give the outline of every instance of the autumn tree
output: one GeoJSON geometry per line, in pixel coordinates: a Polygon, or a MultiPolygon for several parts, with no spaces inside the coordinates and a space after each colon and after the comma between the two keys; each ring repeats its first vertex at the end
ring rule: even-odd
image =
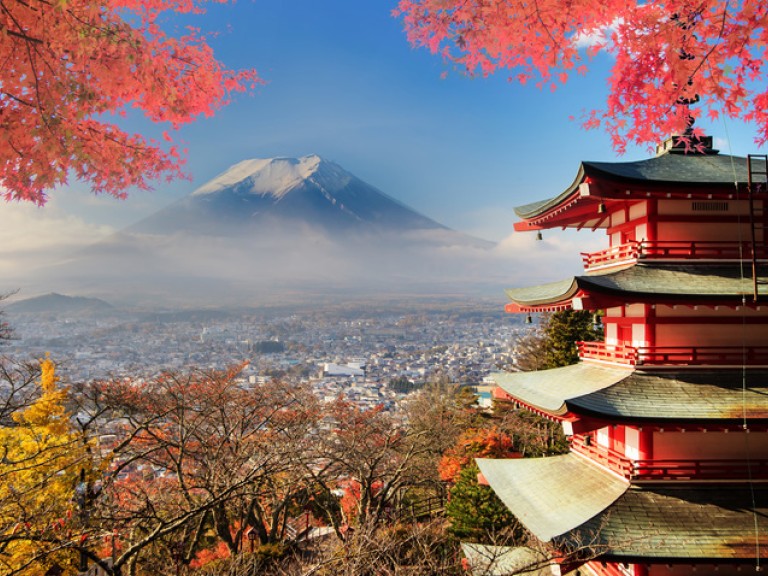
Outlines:
{"type": "Polygon", "coordinates": [[[0,356],[0,426],[11,425],[13,421],[13,415],[29,405],[40,392],[40,387],[37,381],[40,375],[40,362],[21,362],[0,356]]]}
{"type": "Polygon", "coordinates": [[[369,524],[359,527],[348,540],[336,547],[323,552],[313,559],[312,566],[295,573],[304,576],[312,574],[319,576],[463,576],[467,574],[460,561],[458,541],[445,532],[444,522],[440,520],[430,520],[424,522],[407,524],[396,522],[386,526],[373,527],[369,524]]]}
{"type": "Polygon", "coordinates": [[[337,520],[330,514],[325,515],[341,540],[346,538],[344,529],[349,526],[378,526],[385,522],[398,506],[403,491],[419,481],[417,461],[427,449],[424,435],[409,428],[406,423],[380,406],[364,410],[341,397],[325,408],[325,420],[332,428],[327,433],[318,435],[316,453],[317,461],[324,464],[320,467],[314,466],[308,467],[316,484],[327,494],[341,488],[345,493],[341,503],[343,515],[337,520]]]}
{"type": "Polygon", "coordinates": [[[70,0],[53,3],[47,0],[1,1],[0,7],[0,193],[6,198],[44,204],[49,189],[67,183],[71,175],[90,185],[93,190],[123,197],[130,187],[148,188],[150,180],[180,175],[184,154],[165,131],[166,145],[125,131],[109,118],[137,108],[150,120],[167,124],[174,129],[202,115],[208,116],[228,101],[232,93],[243,90],[259,80],[253,71],[232,72],[216,60],[204,34],[190,27],[181,35],[169,35],[160,18],[165,13],[198,14],[204,11],[199,0],[70,0]]]}
{"type": "Polygon", "coordinates": [[[610,90],[604,109],[590,112],[583,121],[586,128],[602,126],[610,133],[616,148],[622,151],[628,143],[654,143],[669,135],[684,133],[692,119],[705,112],[711,117],[739,118],[756,124],[759,145],[768,141],[768,89],[765,82],[768,59],[768,4],[755,0],[732,2],[725,0],[607,0],[599,3],[592,0],[539,0],[533,3],[516,0],[400,0],[396,14],[402,17],[409,40],[461,66],[471,74],[489,75],[503,70],[520,83],[530,82],[553,90],[567,82],[574,74],[585,74],[592,57],[602,50],[612,57],[613,66],[608,79],[610,90]],[[700,99],[704,106],[690,109],[686,105],[700,99]]]}
{"type": "MultiPolygon", "coordinates": [[[[89,447],[73,425],[66,409],[67,391],[58,385],[53,362],[47,358],[40,363],[40,394],[26,406],[16,409],[6,403],[6,409],[11,409],[11,421],[0,426],[0,538],[0,571],[4,574],[41,574],[47,568],[74,569],[78,566],[78,550],[83,550],[87,534],[85,520],[77,506],[76,487],[82,487],[84,499],[90,496],[87,487],[93,473],[89,447]]],[[[4,383],[23,391],[29,379],[29,372],[23,368],[14,373],[3,365],[4,383]]]]}
{"type": "Polygon", "coordinates": [[[295,440],[305,441],[309,430],[316,426],[314,405],[306,390],[274,383],[246,388],[238,377],[240,366],[224,371],[191,370],[185,373],[169,372],[148,380],[139,379],[117,380],[94,384],[87,403],[99,414],[104,426],[112,429],[114,439],[107,449],[111,463],[102,491],[91,516],[92,531],[109,540],[116,530],[117,544],[111,543],[106,553],[115,562],[106,570],[111,573],[127,568],[155,566],[157,575],[174,557],[182,564],[190,564],[201,550],[222,544],[227,555],[240,552],[247,530],[253,529],[261,541],[276,541],[283,533],[291,505],[304,486],[292,470],[295,440]]]}
{"type": "MultiPolygon", "coordinates": [[[[3,341],[8,340],[12,337],[13,331],[9,323],[4,320],[4,312],[0,309],[0,345],[2,345],[3,341]]],[[[0,301],[2,301],[9,297],[12,294],[0,294],[0,301]]]]}
{"type": "Polygon", "coordinates": [[[424,484],[431,484],[434,490],[442,495],[444,486],[438,472],[438,465],[446,450],[453,446],[457,440],[466,430],[481,425],[484,417],[477,404],[477,397],[470,387],[460,387],[443,376],[439,376],[426,384],[423,389],[412,395],[405,404],[409,430],[422,438],[424,448],[416,462],[421,470],[419,474],[424,484]]]}
{"type": "Polygon", "coordinates": [[[475,458],[507,458],[515,456],[519,456],[519,452],[515,449],[512,437],[500,430],[495,426],[487,428],[467,429],[461,434],[454,445],[447,449],[442,456],[439,467],[440,476],[443,481],[454,483],[462,470],[473,463],[475,458]]]}

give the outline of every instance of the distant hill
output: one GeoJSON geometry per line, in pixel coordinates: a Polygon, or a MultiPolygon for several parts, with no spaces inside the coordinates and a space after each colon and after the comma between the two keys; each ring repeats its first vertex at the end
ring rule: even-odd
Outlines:
{"type": "Polygon", "coordinates": [[[56,293],[52,293],[10,303],[3,307],[5,311],[20,314],[61,313],[91,313],[109,311],[114,309],[112,305],[100,299],[76,296],[68,296],[56,293]]]}

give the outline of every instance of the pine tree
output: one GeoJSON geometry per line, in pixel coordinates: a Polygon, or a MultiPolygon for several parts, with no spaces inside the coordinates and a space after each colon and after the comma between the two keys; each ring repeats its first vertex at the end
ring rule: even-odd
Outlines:
{"type": "Polygon", "coordinates": [[[498,543],[502,540],[506,541],[519,535],[519,526],[517,521],[489,486],[479,485],[478,480],[479,467],[473,463],[462,470],[450,492],[450,498],[446,507],[446,514],[451,520],[450,532],[463,541],[487,543],[498,543]]]}

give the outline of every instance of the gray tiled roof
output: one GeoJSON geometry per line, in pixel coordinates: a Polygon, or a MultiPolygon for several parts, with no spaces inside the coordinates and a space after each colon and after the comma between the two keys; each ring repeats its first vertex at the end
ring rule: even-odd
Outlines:
{"type": "Polygon", "coordinates": [[[711,155],[666,153],[649,159],[630,162],[584,162],[584,170],[587,176],[604,175],[625,180],[661,183],[688,184],[721,184],[732,185],[736,182],[748,182],[747,158],[719,154],[711,155]]]}
{"type": "Polygon", "coordinates": [[[495,546],[471,543],[461,543],[462,551],[469,563],[472,574],[479,576],[507,576],[511,574],[525,574],[529,576],[554,576],[560,574],[560,569],[556,562],[541,551],[526,547],[495,546]]]}
{"type": "Polygon", "coordinates": [[[556,415],[564,414],[567,410],[565,404],[566,400],[581,397],[614,385],[632,374],[633,368],[610,368],[582,363],[564,367],[530,372],[502,372],[492,374],[494,381],[505,391],[528,405],[556,415]]]}
{"type": "Polygon", "coordinates": [[[530,372],[505,372],[493,374],[494,379],[503,390],[525,404],[557,416],[570,412],[619,420],[696,422],[750,419],[768,419],[768,370],[751,369],[743,373],[741,369],[700,370],[672,372],[666,370],[657,372],[604,367],[587,363],[580,363],[566,367],[530,372]]]}
{"type": "Polygon", "coordinates": [[[747,179],[746,158],[726,155],[689,155],[673,153],[667,153],[645,160],[630,162],[583,162],[579,167],[577,175],[572,184],[562,193],[555,197],[531,203],[514,209],[520,218],[532,218],[555,206],[573,194],[586,176],[600,177],[629,182],[688,185],[714,185],[733,186],[734,182],[745,183],[747,179]]]}
{"type": "Polygon", "coordinates": [[[544,458],[518,459],[476,459],[477,464],[488,483],[511,512],[540,540],[546,541],[573,530],[604,510],[620,497],[629,486],[627,481],[613,474],[578,454],[572,453],[564,455],[544,458]]]}
{"type": "Polygon", "coordinates": [[[729,484],[716,486],[688,485],[667,485],[633,486],[603,512],[581,526],[564,540],[596,539],[597,551],[603,550],[601,556],[613,559],[645,559],[658,561],[691,558],[718,560],[755,559],[758,546],[763,559],[768,558],[768,488],[760,484],[752,491],[748,485],[729,484]]]}
{"type": "MultiPolygon", "coordinates": [[[[739,264],[675,264],[639,263],[624,269],[575,277],[562,281],[531,287],[509,289],[505,292],[511,300],[523,306],[533,306],[559,302],[570,298],[580,289],[596,293],[614,294],[630,299],[634,296],[639,299],[666,297],[670,299],[684,299],[688,301],[715,299],[727,301],[745,294],[751,294],[754,287],[747,269],[743,277],[739,264]]],[[[768,272],[764,265],[758,269],[758,293],[768,296],[768,272]]]]}
{"type": "Polygon", "coordinates": [[[506,460],[477,459],[478,465],[493,489],[514,515],[540,540],[592,547],[601,558],[620,560],[644,559],[658,561],[694,558],[717,560],[755,559],[758,546],[763,558],[768,557],[768,488],[764,485],[729,484],[709,485],[660,483],[632,486],[582,457],[572,454],[545,458],[506,460]]]}
{"type": "Polygon", "coordinates": [[[637,371],[614,385],[566,402],[568,409],[579,413],[599,415],[619,419],[644,420],[655,421],[668,419],[678,422],[715,420],[768,419],[768,370],[728,370],[648,373],[637,371]]]}

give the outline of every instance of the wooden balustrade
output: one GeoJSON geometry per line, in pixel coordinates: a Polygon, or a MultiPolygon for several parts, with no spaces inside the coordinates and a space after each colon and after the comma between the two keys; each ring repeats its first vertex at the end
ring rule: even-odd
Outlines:
{"type": "MultiPolygon", "coordinates": [[[[604,250],[592,253],[580,253],[586,270],[591,270],[628,263],[639,260],[647,259],[695,260],[699,259],[716,260],[748,260],[752,258],[752,244],[748,242],[698,241],[646,241],[638,242],[632,241],[627,243],[610,247],[604,250]]],[[[768,259],[768,248],[761,243],[755,247],[755,257],[760,260],[768,259]]]]}
{"type": "Polygon", "coordinates": [[[582,360],[595,360],[632,366],[738,366],[743,365],[754,366],[768,365],[768,347],[758,347],[724,346],[636,347],[608,344],[604,342],[578,342],[579,355],[582,360]]]}
{"type": "Polygon", "coordinates": [[[768,478],[768,460],[763,459],[749,460],[721,459],[719,460],[639,460],[633,462],[633,477],[645,479],[677,479],[681,480],[694,479],[764,480],[768,478]]]}
{"type": "Polygon", "coordinates": [[[615,451],[593,443],[588,443],[583,436],[574,436],[571,440],[571,446],[573,450],[587,456],[592,460],[621,475],[628,479],[641,480],[713,480],[717,479],[734,480],[768,480],[768,460],[764,459],[745,460],[741,459],[654,459],[632,460],[615,451]]]}

